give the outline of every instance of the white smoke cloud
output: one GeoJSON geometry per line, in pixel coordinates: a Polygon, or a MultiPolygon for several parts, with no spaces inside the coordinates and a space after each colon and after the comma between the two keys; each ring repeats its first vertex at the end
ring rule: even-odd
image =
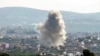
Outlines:
{"type": "Polygon", "coordinates": [[[59,11],[55,11],[51,10],[53,11],[49,11],[49,13],[47,21],[43,24],[39,24],[37,27],[38,31],[39,29],[39,35],[40,33],[39,39],[38,37],[40,44],[41,44],[47,47],[52,47],[50,46],[58,47],[60,45],[64,45],[65,39],[66,41],[66,36],[64,35],[66,35],[64,22],[62,18],[62,16],[59,11]]]}

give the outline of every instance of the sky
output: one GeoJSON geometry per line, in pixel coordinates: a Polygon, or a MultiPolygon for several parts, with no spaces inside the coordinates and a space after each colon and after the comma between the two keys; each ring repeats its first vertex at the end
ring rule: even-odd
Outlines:
{"type": "Polygon", "coordinates": [[[70,11],[82,13],[91,13],[100,12],[100,0],[0,0],[0,8],[7,7],[25,7],[38,9],[47,10],[57,10],[70,11]]]}

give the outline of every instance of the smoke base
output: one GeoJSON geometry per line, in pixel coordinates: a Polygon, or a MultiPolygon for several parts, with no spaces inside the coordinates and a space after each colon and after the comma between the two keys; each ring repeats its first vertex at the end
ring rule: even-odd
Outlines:
{"type": "Polygon", "coordinates": [[[66,36],[64,35],[66,35],[64,22],[62,18],[62,16],[60,12],[58,11],[50,10],[52,11],[49,11],[48,17],[47,21],[43,24],[39,24],[37,27],[38,30],[40,35],[38,39],[39,39],[39,43],[44,46],[49,47],[53,46],[56,47],[62,45],[64,45],[66,38],[66,36]]]}

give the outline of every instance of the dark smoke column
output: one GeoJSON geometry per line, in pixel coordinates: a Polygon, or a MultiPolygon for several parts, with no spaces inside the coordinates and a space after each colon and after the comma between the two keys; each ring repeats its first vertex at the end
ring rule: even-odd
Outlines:
{"type": "Polygon", "coordinates": [[[41,25],[38,27],[40,35],[39,40],[39,42],[43,45],[47,47],[52,47],[50,46],[58,47],[59,45],[63,45],[66,39],[66,36],[64,35],[66,35],[64,22],[62,18],[62,16],[60,12],[59,11],[55,11],[51,10],[53,11],[49,11],[48,18],[46,22],[42,25],[41,25]]]}

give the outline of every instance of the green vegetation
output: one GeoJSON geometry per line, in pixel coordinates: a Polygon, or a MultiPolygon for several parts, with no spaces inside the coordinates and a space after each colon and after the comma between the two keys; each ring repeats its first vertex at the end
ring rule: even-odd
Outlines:
{"type": "Polygon", "coordinates": [[[94,53],[87,49],[84,49],[83,52],[83,56],[95,56],[94,53]]]}
{"type": "Polygon", "coordinates": [[[40,56],[40,54],[38,53],[26,52],[28,51],[24,52],[16,51],[18,52],[8,53],[10,54],[6,53],[2,53],[1,51],[0,56],[40,56]]]}
{"type": "Polygon", "coordinates": [[[0,52],[0,56],[9,56],[9,54],[0,52]]]}

